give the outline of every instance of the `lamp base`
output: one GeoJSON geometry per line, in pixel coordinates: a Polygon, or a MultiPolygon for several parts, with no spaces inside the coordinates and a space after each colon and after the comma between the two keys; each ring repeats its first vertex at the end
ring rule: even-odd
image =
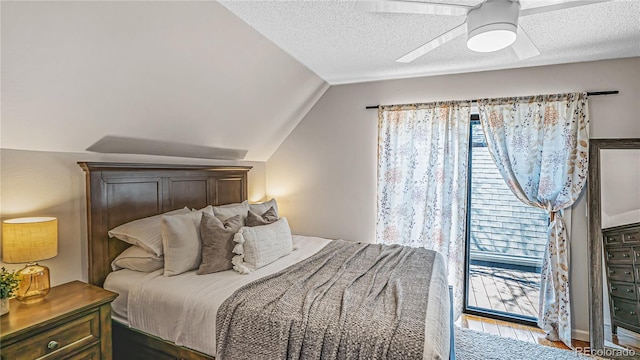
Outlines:
{"type": "Polygon", "coordinates": [[[50,275],[49,268],[43,265],[39,265],[36,263],[29,263],[17,273],[22,277],[18,288],[16,292],[16,299],[25,304],[31,304],[39,302],[43,300],[50,290],[50,275]]]}

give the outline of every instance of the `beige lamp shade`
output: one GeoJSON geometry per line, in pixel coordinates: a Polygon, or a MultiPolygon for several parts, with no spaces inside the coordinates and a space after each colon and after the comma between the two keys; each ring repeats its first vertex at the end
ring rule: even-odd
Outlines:
{"type": "Polygon", "coordinates": [[[20,218],[3,221],[2,228],[2,260],[7,263],[25,263],[34,262],[51,258],[57,256],[57,252],[58,228],[57,219],[53,217],[34,217],[30,218],[20,218]]]}

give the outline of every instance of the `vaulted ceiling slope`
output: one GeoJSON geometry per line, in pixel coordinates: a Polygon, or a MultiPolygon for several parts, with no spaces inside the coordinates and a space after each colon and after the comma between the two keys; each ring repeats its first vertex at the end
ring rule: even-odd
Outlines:
{"type": "MultiPolygon", "coordinates": [[[[476,53],[466,47],[466,36],[460,36],[408,64],[396,63],[395,60],[436,37],[464,23],[466,16],[454,16],[369,12],[357,9],[355,0],[311,1],[248,1],[222,0],[222,4],[331,84],[341,84],[386,79],[482,71],[640,56],[640,0],[615,0],[521,17],[519,23],[540,51],[541,55],[520,61],[508,48],[492,53],[476,53]]],[[[416,0],[420,1],[476,6],[484,0],[416,0]]],[[[523,7],[559,3],[561,0],[519,0],[523,7]]]]}
{"type": "Polygon", "coordinates": [[[1,66],[2,95],[1,148],[48,151],[81,152],[106,136],[127,137],[249,151],[245,160],[266,161],[329,86],[325,81],[216,2],[2,2],[1,6],[2,61],[1,66]]]}

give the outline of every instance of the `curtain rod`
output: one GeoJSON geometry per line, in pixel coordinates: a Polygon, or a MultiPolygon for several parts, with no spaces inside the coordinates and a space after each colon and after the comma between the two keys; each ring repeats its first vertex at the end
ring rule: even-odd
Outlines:
{"type": "MultiPolygon", "coordinates": [[[[620,92],[617,90],[612,90],[610,91],[601,91],[587,92],[588,97],[589,96],[593,96],[608,95],[618,94],[620,92]]],[[[382,105],[376,105],[374,106],[366,106],[366,109],[377,109],[382,105]]],[[[475,100],[466,100],[473,103],[477,103],[477,101],[475,100]]],[[[401,105],[392,105],[395,106],[403,106],[401,105]]]]}

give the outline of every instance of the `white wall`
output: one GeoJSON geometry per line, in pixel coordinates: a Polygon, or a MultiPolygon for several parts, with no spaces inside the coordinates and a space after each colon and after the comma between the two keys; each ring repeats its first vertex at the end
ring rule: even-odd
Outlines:
{"type": "Polygon", "coordinates": [[[1,1],[2,59],[2,148],[45,151],[81,152],[107,135],[166,141],[221,148],[248,150],[247,160],[266,161],[328,87],[326,82],[217,2],[209,1],[1,1]]]}
{"type": "MultiPolygon", "coordinates": [[[[527,95],[577,91],[620,90],[620,95],[590,97],[591,138],[640,137],[640,58],[624,59],[517,69],[332,86],[318,102],[267,162],[267,183],[268,195],[277,197],[284,215],[288,217],[295,233],[370,242],[375,240],[376,184],[377,110],[364,110],[367,105],[425,102],[440,100],[527,95]]],[[[588,326],[587,211],[584,193],[573,207],[572,222],[571,289],[574,328],[579,332],[575,336],[585,337],[588,326]]]]}
{"type": "Polygon", "coordinates": [[[601,181],[601,195],[602,229],[610,227],[638,222],[640,222],[640,150],[628,149],[603,149],[600,151],[601,181]]]}
{"type": "MultiPolygon", "coordinates": [[[[266,160],[329,86],[323,80],[226,9],[216,2],[137,2],[133,1],[115,2],[11,2],[1,1],[0,6],[2,97],[0,139],[0,215],[2,219],[26,216],[56,216],[59,220],[59,256],[44,263],[51,267],[53,284],[87,278],[87,249],[84,175],[76,161],[101,161],[227,164],[234,163],[164,157],[86,154],[85,149],[107,135],[123,136],[225,148],[249,149],[248,159],[266,160]]],[[[265,192],[265,161],[247,163],[255,167],[249,172],[250,200],[263,199],[265,192]]],[[[6,265],[13,269],[21,265],[6,265]]]]}
{"type": "MultiPolygon", "coordinates": [[[[248,196],[251,201],[263,200],[265,196],[265,162],[240,162],[206,161],[188,159],[142,156],[109,156],[93,154],[46,152],[0,149],[0,216],[2,220],[18,217],[33,216],[53,216],[58,218],[59,232],[59,240],[58,257],[40,262],[50,268],[52,285],[56,285],[75,280],[87,280],[87,233],[85,183],[84,173],[77,163],[79,161],[101,161],[158,163],[229,165],[246,165],[253,166],[248,175],[249,191],[248,196]]],[[[12,269],[22,268],[25,264],[5,264],[0,262],[0,265],[12,269]]]]}

